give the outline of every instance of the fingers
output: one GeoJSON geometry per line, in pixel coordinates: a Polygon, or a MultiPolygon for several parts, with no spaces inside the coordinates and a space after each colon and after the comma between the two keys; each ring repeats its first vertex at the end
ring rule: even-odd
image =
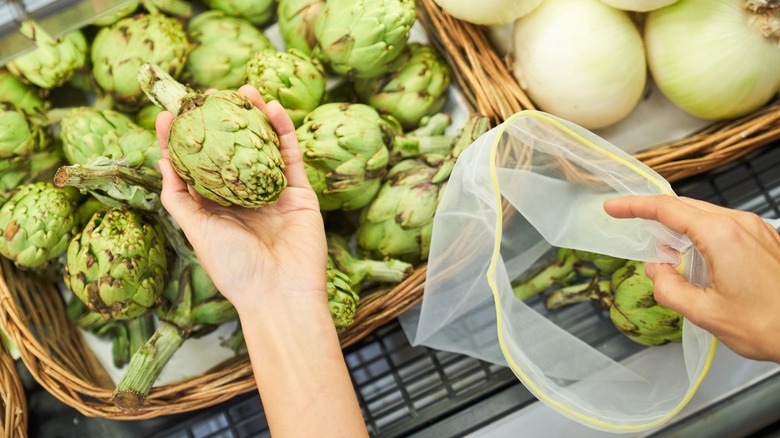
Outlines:
{"type": "Polygon", "coordinates": [[[188,185],[177,175],[168,158],[163,158],[158,163],[163,179],[163,186],[161,194],[161,201],[164,207],[179,225],[185,230],[201,208],[198,203],[190,194],[188,185]]]}
{"type": "Polygon", "coordinates": [[[238,93],[243,95],[249,99],[257,108],[263,110],[266,104],[264,100],[257,89],[251,85],[242,85],[238,90],[238,93]]]}
{"type": "Polygon", "coordinates": [[[277,101],[272,101],[266,105],[263,110],[273,127],[279,137],[280,143],[280,152],[286,166],[284,172],[289,186],[296,187],[309,188],[310,184],[306,175],[304,167],[301,149],[296,135],[294,126],[288,114],[277,101]]]}
{"type": "Polygon", "coordinates": [[[162,152],[162,156],[165,158],[169,158],[168,143],[168,134],[172,123],[175,117],[170,111],[161,111],[155,120],[156,136],[162,152]]]}
{"type": "Polygon", "coordinates": [[[665,195],[658,195],[654,196],[631,196],[605,201],[604,208],[608,215],[617,218],[638,218],[658,221],[672,230],[676,232],[689,235],[694,240],[697,229],[712,229],[713,216],[702,210],[673,196],[665,195]]]}

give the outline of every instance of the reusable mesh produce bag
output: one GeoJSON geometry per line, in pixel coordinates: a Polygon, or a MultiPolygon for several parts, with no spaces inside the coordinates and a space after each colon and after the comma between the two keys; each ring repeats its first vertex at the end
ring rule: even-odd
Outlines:
{"type": "MultiPolygon", "coordinates": [[[[460,155],[436,214],[423,303],[401,319],[411,343],[464,354],[510,367],[527,388],[544,403],[587,426],[612,432],[635,432],[658,427],[679,412],[694,394],[711,365],[717,341],[712,335],[684,320],[682,342],[653,347],[637,347],[628,358],[587,343],[575,330],[562,326],[547,312],[532,307],[514,296],[510,282],[528,274],[558,246],[635,260],[673,263],[689,280],[704,287],[709,281],[703,260],[687,238],[651,220],[610,218],[603,210],[603,201],[625,195],[675,195],[667,181],[641,162],[583,128],[539,111],[522,111],[478,139],[460,155]]],[[[611,324],[608,317],[600,323],[611,324]]]]}

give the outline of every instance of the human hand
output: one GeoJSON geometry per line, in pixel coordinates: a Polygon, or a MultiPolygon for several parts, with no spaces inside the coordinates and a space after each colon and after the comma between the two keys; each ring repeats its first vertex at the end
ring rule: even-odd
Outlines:
{"type": "Polygon", "coordinates": [[[299,294],[314,294],[323,302],[327,302],[326,281],[327,247],[322,216],[320,212],[317,197],[310,185],[304,170],[301,152],[292,121],[279,103],[275,101],[266,104],[254,87],[246,85],[237,90],[265,113],[280,138],[280,151],[285,164],[285,174],[288,184],[277,202],[257,209],[249,209],[237,206],[224,207],[204,198],[187,185],[175,172],[169,159],[168,146],[168,133],[175,116],[165,110],[156,118],[156,130],[163,157],[158,164],[163,177],[162,204],[180,226],[196,253],[200,262],[218,289],[240,311],[258,306],[268,293],[299,294]]]}
{"type": "Polygon", "coordinates": [[[656,220],[674,231],[687,235],[705,260],[711,281],[708,287],[702,288],[690,283],[669,264],[647,263],[646,272],[654,284],[654,296],[658,302],[679,312],[693,323],[713,334],[730,348],[739,354],[752,359],[780,361],[780,292],[780,237],[777,231],[755,214],[729,209],[698,200],[661,195],[657,196],[632,196],[606,201],[603,206],[608,214],[617,218],[638,218],[656,220]]]}

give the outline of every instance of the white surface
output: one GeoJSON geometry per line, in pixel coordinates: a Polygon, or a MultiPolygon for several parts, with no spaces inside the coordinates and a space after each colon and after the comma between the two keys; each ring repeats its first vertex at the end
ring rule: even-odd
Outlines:
{"type": "MultiPolygon", "coordinates": [[[[690,402],[672,422],[677,421],[691,415],[720,400],[727,398],[748,386],[780,371],[780,365],[768,362],[750,361],[739,356],[720,343],[715,358],[709,373],[699,390],[690,402]]],[[[497,438],[525,436],[596,438],[614,435],[591,429],[561,415],[542,403],[536,402],[529,406],[489,425],[470,435],[472,437],[484,437],[497,438]]],[[[628,434],[622,436],[647,436],[658,430],[652,430],[637,434],[628,434]]]]}

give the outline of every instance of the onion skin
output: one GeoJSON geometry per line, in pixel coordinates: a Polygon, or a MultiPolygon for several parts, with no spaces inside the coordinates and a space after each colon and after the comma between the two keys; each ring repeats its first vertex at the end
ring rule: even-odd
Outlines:
{"type": "Polygon", "coordinates": [[[677,0],[600,0],[604,3],[614,8],[628,11],[641,12],[646,12],[664,7],[676,2],[677,0]]]}
{"type": "Polygon", "coordinates": [[[643,43],[639,32],[627,13],[610,7],[597,0],[547,0],[528,15],[516,21],[513,39],[515,64],[515,75],[532,100],[540,109],[589,129],[603,128],[622,120],[634,109],[643,94],[646,83],[646,68],[643,43]]]}
{"type": "Polygon", "coordinates": [[[470,0],[434,0],[436,4],[449,14],[458,19],[476,24],[487,25],[491,25],[511,23],[512,21],[529,13],[537,7],[543,0],[482,0],[478,1],[470,0]]]}
{"type": "Polygon", "coordinates": [[[764,105],[775,96],[780,86],[780,48],[776,37],[767,37],[751,25],[751,14],[742,8],[743,0],[714,1],[702,0],[681,0],[672,5],[649,13],[645,25],[645,38],[648,62],[652,76],[665,96],[683,110],[697,117],[712,120],[732,119],[751,113],[764,105]]]}

